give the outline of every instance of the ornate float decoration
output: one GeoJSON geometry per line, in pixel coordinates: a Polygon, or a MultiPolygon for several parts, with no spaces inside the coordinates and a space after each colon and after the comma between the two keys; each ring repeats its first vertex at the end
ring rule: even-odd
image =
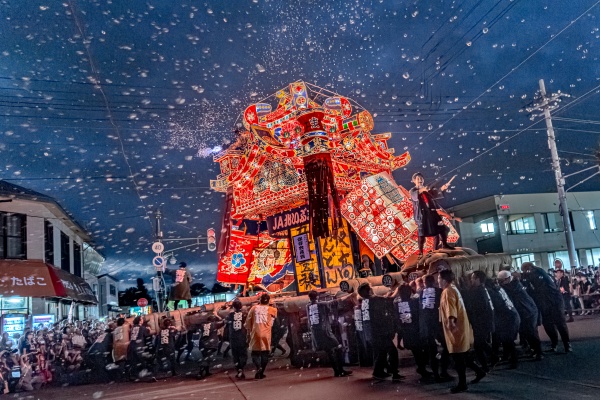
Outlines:
{"type": "MultiPolygon", "coordinates": [[[[348,211],[348,206],[358,205],[347,201],[347,196],[363,186],[363,180],[375,176],[391,177],[392,171],[407,165],[411,159],[408,151],[398,156],[387,143],[391,133],[371,134],[374,124],[372,115],[351,99],[308,83],[297,81],[259,102],[248,106],[243,113],[237,139],[229,148],[214,156],[214,161],[220,164],[221,175],[211,182],[211,188],[226,194],[227,207],[223,223],[219,249],[221,260],[217,279],[225,283],[239,280],[226,278],[235,272],[231,250],[239,235],[231,235],[232,227],[244,220],[264,221],[270,219],[269,233],[273,242],[286,237],[294,261],[297,281],[308,282],[305,288],[298,288],[302,292],[313,286],[339,283],[337,277],[348,275],[348,265],[358,260],[343,258],[345,265],[335,266],[336,270],[327,276],[323,258],[341,260],[322,254],[307,261],[298,261],[298,249],[291,247],[292,235],[308,235],[310,252],[322,253],[350,243],[351,230],[379,257],[385,256],[410,237],[414,230],[408,221],[413,221],[409,198],[403,197],[404,205],[393,210],[394,216],[402,214],[402,221],[398,226],[409,226],[405,231],[395,232],[397,238],[383,247],[379,244],[377,227],[367,230],[360,228],[359,223],[374,225],[366,213],[348,211]],[[350,225],[345,223],[342,214],[350,225]]],[[[409,248],[394,252],[402,259],[409,248]]],[[[367,192],[361,194],[361,198],[373,194],[367,192]]]]}

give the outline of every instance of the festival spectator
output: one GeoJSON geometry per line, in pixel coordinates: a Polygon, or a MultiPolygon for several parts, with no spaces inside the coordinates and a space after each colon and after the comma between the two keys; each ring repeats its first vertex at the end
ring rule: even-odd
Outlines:
{"type": "Polygon", "coordinates": [[[568,314],[569,318],[567,322],[573,322],[573,311],[571,299],[571,286],[568,277],[564,273],[563,269],[557,269],[554,273],[556,286],[558,287],[563,297],[563,301],[565,306],[565,312],[568,314]]]}
{"type": "Polygon", "coordinates": [[[8,351],[12,350],[13,346],[13,342],[10,338],[8,333],[6,332],[5,331],[2,335],[2,339],[0,341],[0,352],[3,351],[8,351]]]}
{"type": "Polygon", "coordinates": [[[588,309],[591,308],[591,300],[589,296],[592,292],[592,285],[587,276],[584,273],[580,272],[576,274],[578,281],[578,289],[579,287],[578,296],[578,300],[581,307],[581,315],[587,315],[591,314],[591,310],[588,309]]]}
{"type": "Polygon", "coordinates": [[[23,335],[19,338],[19,347],[18,349],[20,354],[24,354],[31,353],[35,346],[33,343],[33,333],[31,332],[31,328],[25,328],[23,335]]]}

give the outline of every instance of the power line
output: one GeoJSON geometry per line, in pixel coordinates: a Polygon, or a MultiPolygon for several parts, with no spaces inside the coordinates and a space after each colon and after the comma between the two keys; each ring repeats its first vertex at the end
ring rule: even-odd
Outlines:
{"type": "MultiPolygon", "coordinates": [[[[121,133],[118,126],[114,120],[110,104],[101,84],[93,86],[98,89],[104,100],[110,123],[112,125],[120,143],[121,151],[128,168],[130,177],[142,206],[147,212],[147,208],[141,193],[141,189],[136,180],[132,168],[125,150],[124,143],[121,133]]],[[[68,4],[73,17],[73,21],[75,24],[78,31],[82,38],[86,37],[85,33],[78,17],[78,10],[76,10],[72,0],[68,0],[68,4]]],[[[100,82],[98,69],[96,68],[89,44],[84,43],[84,47],[87,54],[92,73],[95,78],[96,82],[100,82]]],[[[152,222],[148,220],[152,232],[152,222]]]]}
{"type": "MultiPolygon", "coordinates": [[[[600,4],[600,0],[599,0],[581,14],[578,17],[571,21],[561,30],[533,52],[522,61],[515,67],[505,74],[487,89],[469,103],[466,107],[470,106],[472,104],[501,82],[503,80],[510,75],[534,56],[550,43],[553,41],[576,22],[599,4],[600,4]]],[[[537,123],[535,123],[518,132],[507,139],[499,143],[498,146],[507,142],[521,133],[534,126],[537,123]]],[[[441,128],[437,128],[422,140],[425,140],[436,132],[441,128]]],[[[456,117],[453,116],[441,125],[443,126],[450,121],[456,117]]],[[[458,167],[452,170],[451,172],[470,162],[469,160],[467,163],[462,164],[458,167]]],[[[481,154],[471,160],[473,160],[484,154],[481,154]]],[[[458,110],[457,115],[462,112],[458,110]]],[[[448,172],[442,176],[448,175],[448,172]]]]}

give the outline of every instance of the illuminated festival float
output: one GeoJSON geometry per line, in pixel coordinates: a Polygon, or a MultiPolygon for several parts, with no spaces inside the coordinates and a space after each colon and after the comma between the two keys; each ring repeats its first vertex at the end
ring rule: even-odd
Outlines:
{"type": "MultiPolygon", "coordinates": [[[[338,287],[342,281],[355,278],[366,255],[371,264],[377,259],[400,264],[418,252],[417,226],[413,219],[412,204],[407,190],[395,183],[391,172],[407,165],[411,159],[408,152],[398,155],[387,145],[391,133],[373,134],[373,116],[353,100],[299,80],[260,102],[248,106],[243,113],[237,139],[231,146],[214,157],[214,161],[219,163],[221,174],[211,182],[212,189],[226,194],[226,206],[219,243],[219,259],[217,280],[222,283],[271,292],[293,291],[303,293],[316,288],[338,287]],[[249,225],[259,227],[250,234],[249,225]]],[[[450,229],[449,242],[457,242],[458,235],[448,220],[443,221],[450,229]]],[[[433,238],[429,238],[425,250],[431,250],[433,238]]]]}

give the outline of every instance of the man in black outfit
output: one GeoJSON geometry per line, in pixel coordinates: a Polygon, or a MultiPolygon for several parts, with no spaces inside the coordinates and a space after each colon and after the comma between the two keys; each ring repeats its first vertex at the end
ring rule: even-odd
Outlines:
{"type": "Polygon", "coordinates": [[[327,355],[334,372],[334,377],[342,377],[351,375],[352,371],[347,371],[343,369],[343,355],[342,348],[332,331],[330,317],[331,313],[330,307],[337,307],[337,301],[325,302],[317,302],[318,297],[318,293],[314,290],[309,293],[310,302],[307,306],[307,315],[311,333],[314,350],[319,351],[324,351],[327,355]]]}
{"type": "Polygon", "coordinates": [[[505,291],[519,313],[520,319],[520,327],[519,332],[522,339],[525,339],[531,348],[536,361],[543,359],[539,334],[537,329],[539,314],[538,309],[534,301],[529,295],[519,280],[511,276],[510,271],[499,271],[497,278],[498,282],[505,291]]]}
{"type": "Polygon", "coordinates": [[[558,340],[557,330],[560,335],[566,353],[571,352],[572,348],[570,344],[569,333],[565,318],[565,308],[562,294],[551,277],[541,268],[537,267],[532,262],[524,262],[521,267],[522,271],[526,275],[528,283],[532,290],[534,299],[542,316],[542,322],[545,330],[551,341],[551,347],[550,351],[556,351],[558,340]]]}
{"type": "Polygon", "coordinates": [[[401,381],[404,377],[398,373],[399,362],[397,349],[393,342],[394,337],[396,333],[396,329],[393,322],[395,318],[395,311],[393,305],[393,298],[387,298],[379,296],[375,296],[372,289],[368,283],[362,283],[358,289],[358,293],[363,299],[361,307],[363,312],[363,329],[371,328],[370,336],[372,339],[373,352],[375,357],[373,375],[374,379],[386,379],[391,375],[393,381],[401,381]],[[369,324],[364,324],[364,317],[369,317],[369,324]]]}
{"type": "Polygon", "coordinates": [[[91,346],[86,354],[89,364],[92,368],[94,377],[98,379],[99,382],[105,383],[113,380],[106,368],[106,366],[112,363],[113,335],[111,334],[117,325],[111,322],[103,333],[99,335],[95,342],[91,346]]]}
{"type": "Polygon", "coordinates": [[[499,357],[498,351],[501,344],[502,345],[505,357],[508,361],[510,370],[518,367],[518,359],[515,344],[521,322],[520,317],[513,303],[503,288],[498,285],[491,279],[487,279],[485,284],[493,304],[494,308],[494,323],[495,329],[492,341],[492,347],[495,359],[499,357]]]}
{"type": "Polygon", "coordinates": [[[244,368],[247,362],[248,356],[248,348],[247,333],[245,326],[246,315],[242,310],[242,304],[239,299],[235,299],[232,303],[232,312],[227,316],[226,320],[227,328],[229,332],[229,340],[235,367],[237,371],[236,378],[239,379],[245,379],[244,368]]]}
{"type": "Polygon", "coordinates": [[[473,330],[474,338],[474,349],[478,360],[483,370],[488,374],[489,370],[486,356],[492,357],[492,364],[496,364],[497,360],[494,359],[491,344],[492,333],[494,332],[494,308],[489,293],[484,285],[487,277],[484,271],[476,271],[471,274],[470,280],[471,286],[467,291],[464,299],[467,313],[473,330]]]}
{"type": "Polygon", "coordinates": [[[412,182],[416,185],[409,192],[413,207],[413,217],[418,226],[418,235],[419,257],[423,256],[423,248],[427,237],[434,237],[434,249],[438,248],[440,238],[444,249],[454,249],[454,247],[449,245],[447,241],[448,228],[444,225],[440,215],[450,219],[454,218],[448,215],[435,201],[443,197],[442,192],[448,188],[449,182],[441,187],[439,191],[435,188],[424,186],[424,176],[420,173],[415,173],[412,177],[412,182]]]}
{"type": "Polygon", "coordinates": [[[423,278],[424,288],[419,295],[420,303],[420,310],[419,325],[420,334],[425,342],[430,366],[432,370],[434,379],[438,382],[448,381],[452,379],[448,373],[449,360],[449,356],[439,315],[439,309],[442,289],[435,286],[435,276],[427,274],[423,278]],[[442,346],[441,356],[438,361],[438,341],[442,346]]]}

